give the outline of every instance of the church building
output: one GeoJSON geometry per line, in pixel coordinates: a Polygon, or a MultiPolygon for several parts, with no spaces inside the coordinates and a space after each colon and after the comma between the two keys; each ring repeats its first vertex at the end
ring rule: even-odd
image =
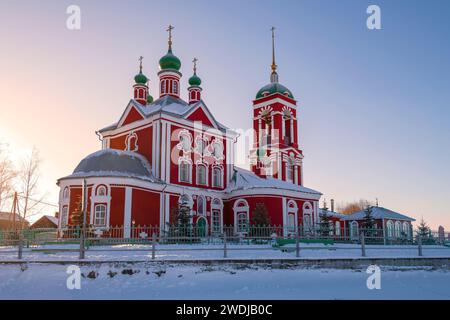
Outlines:
{"type": "Polygon", "coordinates": [[[224,225],[233,226],[236,234],[245,233],[248,225],[253,223],[253,212],[258,204],[266,207],[271,224],[284,226],[285,235],[295,231],[295,227],[300,224],[307,228],[319,222],[319,206],[320,192],[304,187],[303,182],[303,154],[298,141],[298,104],[292,92],[280,83],[275,62],[274,35],[272,28],[272,58],[270,82],[258,91],[248,112],[253,121],[254,142],[250,155],[250,170],[234,166],[235,146],[238,134],[220,123],[213,115],[214,106],[208,107],[202,96],[202,82],[197,73],[197,59],[194,59],[193,73],[189,80],[189,86],[185,92],[180,86],[181,72],[181,61],[174,53],[172,39],[173,27],[169,26],[168,52],[159,60],[160,69],[158,73],[159,91],[155,100],[149,92],[149,80],[143,72],[141,56],[139,73],[135,77],[132,87],[133,95],[118,121],[96,132],[102,141],[101,149],[85,157],[70,175],[61,178],[56,182],[60,188],[59,209],[59,230],[63,231],[74,223],[72,219],[82,197],[84,183],[87,191],[87,224],[106,231],[111,227],[120,226],[124,229],[123,237],[129,238],[132,226],[156,226],[162,229],[175,222],[171,213],[181,202],[190,208],[193,225],[204,229],[205,234],[221,234],[224,225]]]}

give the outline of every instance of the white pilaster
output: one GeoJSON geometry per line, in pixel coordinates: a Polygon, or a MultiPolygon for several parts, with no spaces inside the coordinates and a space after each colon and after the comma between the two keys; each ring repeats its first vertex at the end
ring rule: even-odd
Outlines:
{"type": "Polygon", "coordinates": [[[124,217],[124,238],[130,238],[131,232],[131,226],[132,206],[132,188],[130,187],[126,187],[125,190],[125,196],[124,217]]]}

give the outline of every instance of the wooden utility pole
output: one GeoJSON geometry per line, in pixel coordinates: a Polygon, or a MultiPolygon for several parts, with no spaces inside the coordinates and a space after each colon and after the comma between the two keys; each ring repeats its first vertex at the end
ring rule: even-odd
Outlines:
{"type": "Polygon", "coordinates": [[[17,192],[14,192],[13,205],[12,213],[13,217],[13,229],[15,232],[16,228],[16,219],[17,203],[17,192]]]}

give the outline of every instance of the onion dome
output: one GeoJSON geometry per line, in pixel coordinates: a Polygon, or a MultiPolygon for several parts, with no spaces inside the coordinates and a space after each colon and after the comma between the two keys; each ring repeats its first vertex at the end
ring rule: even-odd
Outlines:
{"type": "Polygon", "coordinates": [[[154,103],[153,102],[154,100],[152,96],[149,94],[146,99],[147,103],[148,104],[154,103]]]}
{"type": "Polygon", "coordinates": [[[200,86],[201,82],[201,80],[195,73],[194,75],[190,77],[188,81],[189,83],[189,85],[194,86],[200,86]]]}
{"type": "Polygon", "coordinates": [[[141,72],[135,76],[134,79],[137,84],[146,84],[148,82],[148,78],[141,72]]]}
{"type": "Polygon", "coordinates": [[[178,57],[177,57],[173,54],[171,49],[169,47],[169,49],[166,55],[162,57],[159,61],[159,65],[161,70],[167,70],[167,69],[179,71],[181,67],[181,63],[178,57]]]}
{"type": "Polygon", "coordinates": [[[264,96],[269,95],[276,93],[280,93],[284,95],[287,95],[289,98],[294,99],[294,97],[291,91],[283,85],[277,82],[276,82],[266,85],[259,90],[256,95],[256,99],[258,99],[264,96]]]}
{"type": "Polygon", "coordinates": [[[134,78],[136,84],[146,84],[148,82],[148,78],[142,73],[142,62],[143,58],[142,55],[139,59],[140,63],[139,74],[137,74],[134,78]]]}
{"type": "Polygon", "coordinates": [[[189,78],[188,82],[190,86],[200,86],[201,84],[201,79],[197,76],[196,72],[197,68],[197,63],[198,59],[196,58],[194,58],[192,62],[193,62],[194,66],[193,65],[193,70],[194,74],[189,78]]]}

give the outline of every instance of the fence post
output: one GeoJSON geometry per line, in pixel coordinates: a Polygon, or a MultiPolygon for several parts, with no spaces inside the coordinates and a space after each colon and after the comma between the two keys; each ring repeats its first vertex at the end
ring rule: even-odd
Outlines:
{"type": "Polygon", "coordinates": [[[79,255],[79,259],[85,259],[85,244],[84,233],[84,229],[80,228],[80,240],[79,255]]]}
{"type": "Polygon", "coordinates": [[[296,257],[298,258],[300,255],[299,237],[299,231],[297,227],[296,234],[296,257]]]}
{"type": "Polygon", "coordinates": [[[365,237],[364,232],[361,232],[361,244],[362,256],[364,257],[366,256],[365,241],[365,237]]]}
{"type": "Polygon", "coordinates": [[[224,234],[223,238],[224,246],[224,258],[227,258],[227,236],[225,231],[224,234]]]}
{"type": "Polygon", "coordinates": [[[418,254],[419,256],[423,256],[422,247],[422,238],[420,234],[418,236],[418,254]]]}
{"type": "Polygon", "coordinates": [[[156,259],[155,258],[156,248],[156,233],[153,233],[152,236],[152,260],[156,259]]]}

